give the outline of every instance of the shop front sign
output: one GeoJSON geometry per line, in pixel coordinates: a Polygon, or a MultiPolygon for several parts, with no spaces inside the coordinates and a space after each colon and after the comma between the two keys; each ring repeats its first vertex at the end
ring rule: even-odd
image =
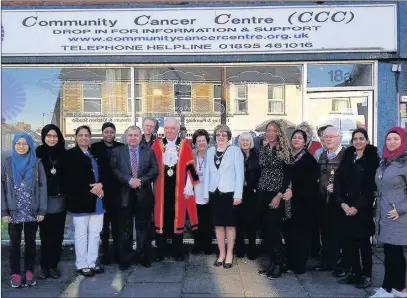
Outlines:
{"type": "Polygon", "coordinates": [[[112,122],[116,127],[116,134],[120,135],[124,133],[127,128],[132,125],[132,117],[114,117],[106,116],[100,115],[102,116],[92,116],[70,117],[65,117],[64,128],[65,136],[70,136],[75,135],[76,129],[80,126],[85,125],[89,126],[93,135],[101,135],[102,133],[101,128],[104,122],[112,122]]]}
{"type": "Polygon", "coordinates": [[[2,10],[2,51],[4,56],[100,55],[208,55],[288,53],[345,52],[397,52],[397,9],[395,4],[379,4],[377,5],[346,5],[281,7],[277,6],[233,7],[200,7],[145,9],[118,9],[6,10],[2,10]]]}

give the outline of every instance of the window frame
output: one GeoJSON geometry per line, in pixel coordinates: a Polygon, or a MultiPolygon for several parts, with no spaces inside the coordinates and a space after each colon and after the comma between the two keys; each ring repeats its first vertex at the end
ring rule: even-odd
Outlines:
{"type": "Polygon", "coordinates": [[[103,103],[102,105],[103,99],[103,82],[92,82],[82,81],[82,113],[87,114],[102,114],[103,112],[103,103]],[[92,85],[100,85],[101,95],[100,93],[100,98],[96,97],[85,97],[85,84],[92,85]],[[100,111],[98,112],[89,112],[85,111],[85,103],[86,99],[91,101],[100,100],[100,111]]]}
{"type": "MultiPolygon", "coordinates": [[[[143,84],[141,83],[134,83],[134,88],[135,92],[134,96],[134,100],[135,106],[134,104],[135,109],[135,113],[142,113],[143,111],[142,101],[143,93],[143,84]],[[136,88],[137,84],[140,88],[140,96],[137,96],[136,91],[137,90],[136,88]],[[139,102],[139,106],[140,108],[137,112],[137,101],[139,102]]],[[[132,108],[132,104],[131,104],[133,99],[131,96],[131,82],[128,82],[127,85],[127,112],[129,113],[133,113],[132,108]]]]}
{"type": "Polygon", "coordinates": [[[173,89],[174,107],[174,112],[177,113],[191,113],[192,111],[192,84],[188,83],[174,83],[173,85],[173,89]],[[182,85],[189,86],[190,90],[190,97],[178,96],[176,94],[176,86],[178,85],[182,85]],[[190,103],[188,111],[184,110],[179,111],[179,109],[177,109],[177,101],[178,99],[182,101],[182,102],[185,100],[189,100],[190,103]]]}
{"type": "Polygon", "coordinates": [[[249,114],[248,107],[248,84],[233,84],[234,87],[236,91],[235,94],[234,98],[235,106],[235,114],[243,115],[247,115],[249,114]],[[239,96],[239,87],[244,87],[245,89],[245,96],[244,98],[240,97],[239,96]],[[243,101],[246,103],[246,109],[245,111],[241,111],[239,108],[239,104],[242,100],[243,101]]]}
{"type": "Polygon", "coordinates": [[[222,113],[222,84],[213,84],[213,93],[212,91],[213,99],[213,112],[216,113],[222,113]],[[220,93],[220,97],[215,97],[215,87],[216,87],[219,86],[221,94],[220,93]],[[219,106],[219,110],[216,110],[216,106],[219,106]],[[217,104],[219,105],[216,105],[217,104]]]}
{"type": "Polygon", "coordinates": [[[268,105],[267,114],[272,115],[285,115],[286,111],[285,100],[285,85],[276,85],[268,84],[267,87],[267,93],[268,105]],[[271,98],[269,96],[269,89],[271,86],[274,90],[274,87],[281,87],[282,89],[282,97],[281,99],[271,98]],[[270,107],[270,103],[272,102],[281,102],[282,104],[282,110],[281,112],[271,111],[270,107]]]}

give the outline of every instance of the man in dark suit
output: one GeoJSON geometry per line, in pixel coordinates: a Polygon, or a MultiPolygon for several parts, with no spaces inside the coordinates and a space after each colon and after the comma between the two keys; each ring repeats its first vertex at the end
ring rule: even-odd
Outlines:
{"type": "Polygon", "coordinates": [[[154,206],[154,198],[152,190],[152,182],[154,182],[158,174],[158,168],[156,159],[152,150],[146,145],[140,144],[142,136],[140,128],[136,126],[130,126],[125,133],[127,145],[119,147],[113,150],[111,157],[111,165],[114,174],[120,182],[120,210],[119,214],[120,232],[120,264],[119,268],[122,270],[129,268],[131,260],[133,256],[132,245],[133,220],[135,220],[136,226],[137,247],[139,248],[138,262],[145,267],[151,267],[150,252],[152,236],[151,231],[152,217],[152,213],[154,206]]]}
{"type": "Polygon", "coordinates": [[[101,181],[104,187],[104,199],[103,199],[106,212],[104,216],[103,225],[101,236],[102,243],[100,252],[100,262],[105,265],[109,264],[111,262],[111,258],[108,252],[110,236],[110,226],[112,231],[114,258],[113,256],[113,261],[119,263],[119,209],[120,205],[117,190],[119,187],[119,182],[113,174],[113,172],[110,166],[110,156],[113,149],[124,144],[115,141],[116,132],[116,128],[114,124],[110,122],[107,122],[102,125],[102,140],[91,145],[91,151],[97,160],[100,166],[100,171],[101,181]]]}

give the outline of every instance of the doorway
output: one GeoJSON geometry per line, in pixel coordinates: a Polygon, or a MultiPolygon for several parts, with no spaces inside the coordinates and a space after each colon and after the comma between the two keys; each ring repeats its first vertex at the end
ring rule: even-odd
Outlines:
{"type": "Polygon", "coordinates": [[[368,132],[371,141],[374,142],[373,117],[373,91],[341,91],[339,92],[313,92],[307,94],[307,98],[308,104],[305,104],[304,115],[310,124],[317,129],[322,126],[330,124],[340,129],[343,134],[342,145],[350,145],[352,131],[358,128],[365,128],[368,132]]]}

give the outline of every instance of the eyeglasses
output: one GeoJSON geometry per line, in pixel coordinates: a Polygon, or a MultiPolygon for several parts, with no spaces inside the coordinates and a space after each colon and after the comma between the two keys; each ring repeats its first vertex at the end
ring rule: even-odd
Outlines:
{"type": "Polygon", "coordinates": [[[335,136],[324,136],[323,138],[327,140],[334,139],[340,136],[337,135],[335,136]]]}
{"type": "Polygon", "coordinates": [[[228,137],[228,134],[226,133],[218,133],[217,132],[216,137],[228,137]]]}
{"type": "Polygon", "coordinates": [[[49,138],[58,139],[58,136],[56,135],[51,134],[47,134],[46,137],[49,138]]]}

